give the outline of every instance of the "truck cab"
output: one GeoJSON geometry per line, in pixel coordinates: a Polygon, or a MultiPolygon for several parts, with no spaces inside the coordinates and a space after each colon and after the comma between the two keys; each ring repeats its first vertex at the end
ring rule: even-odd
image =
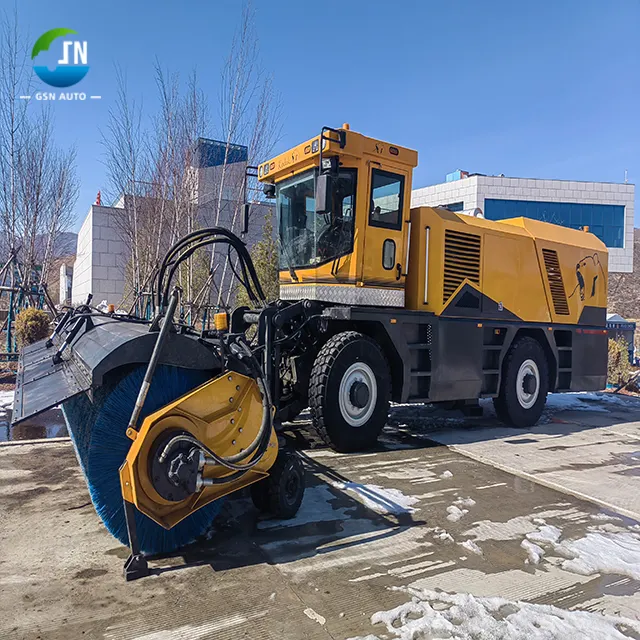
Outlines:
{"type": "Polygon", "coordinates": [[[404,307],[410,231],[409,214],[413,169],[417,164],[417,152],[351,131],[347,123],[338,129],[323,127],[321,134],[258,166],[258,179],[264,184],[265,192],[276,200],[280,246],[280,296],[286,300],[304,299],[351,305],[404,307]]]}

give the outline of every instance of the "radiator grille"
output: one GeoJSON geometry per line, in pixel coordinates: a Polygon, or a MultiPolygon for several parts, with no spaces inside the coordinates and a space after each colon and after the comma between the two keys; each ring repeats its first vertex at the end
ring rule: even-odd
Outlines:
{"type": "Polygon", "coordinates": [[[542,249],[549,286],[556,315],[569,315],[569,311],[567,299],[557,254],[556,250],[542,249]]]}
{"type": "Polygon", "coordinates": [[[480,284],[480,247],[481,240],[480,236],[446,229],[445,235],[443,294],[443,304],[449,299],[464,279],[468,279],[478,285],[480,284]]]}

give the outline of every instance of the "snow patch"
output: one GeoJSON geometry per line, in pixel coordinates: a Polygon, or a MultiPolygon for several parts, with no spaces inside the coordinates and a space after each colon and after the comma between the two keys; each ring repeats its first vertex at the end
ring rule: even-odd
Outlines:
{"type": "Polygon", "coordinates": [[[468,511],[467,509],[460,509],[456,504],[447,507],[448,514],[446,519],[452,522],[456,522],[460,520],[468,511]]]}
{"type": "Polygon", "coordinates": [[[453,537],[445,530],[441,528],[436,527],[434,534],[434,538],[446,543],[453,543],[454,541],[453,537]]]}
{"type": "Polygon", "coordinates": [[[627,407],[634,405],[633,401],[628,401],[618,396],[608,393],[581,393],[548,394],[545,408],[555,410],[572,410],[602,412],[607,412],[618,407],[627,407]],[[602,407],[603,404],[609,405],[609,408],[602,407]]]}
{"type": "Polygon", "coordinates": [[[527,539],[533,542],[544,544],[553,544],[557,543],[562,533],[560,529],[552,525],[541,525],[537,531],[526,534],[527,539]]]}
{"type": "Polygon", "coordinates": [[[555,547],[556,552],[570,557],[562,563],[562,568],[568,571],[582,575],[592,575],[596,573],[623,575],[636,580],[640,580],[640,536],[631,532],[611,533],[590,532],[583,538],[573,541],[565,541],[555,547]]]}
{"type": "Polygon", "coordinates": [[[7,391],[0,391],[0,416],[4,416],[7,412],[12,406],[14,401],[14,390],[7,391]]]}
{"type": "Polygon", "coordinates": [[[470,594],[455,594],[406,587],[393,589],[412,595],[411,601],[390,610],[377,612],[371,618],[371,623],[384,625],[389,636],[366,635],[349,640],[378,640],[382,637],[391,637],[403,640],[417,640],[421,638],[446,638],[461,640],[474,640],[478,638],[490,638],[494,640],[539,640],[579,638],[596,638],[600,640],[630,640],[625,630],[640,634],[640,622],[629,619],[584,611],[568,611],[549,605],[541,605],[498,598],[476,597],[470,594]]]}
{"type": "Polygon", "coordinates": [[[367,508],[382,514],[396,514],[411,513],[416,510],[412,506],[420,500],[417,497],[404,495],[400,490],[393,488],[385,488],[377,485],[367,484],[362,484],[354,482],[345,482],[343,483],[333,483],[334,487],[351,492],[357,495],[367,508]]]}
{"type": "Polygon", "coordinates": [[[479,556],[483,556],[483,551],[473,540],[467,540],[459,544],[468,551],[474,554],[479,556]]]}
{"type": "Polygon", "coordinates": [[[466,498],[459,498],[454,501],[454,505],[458,506],[459,507],[464,507],[469,508],[475,506],[476,503],[477,502],[469,497],[466,498]]]}
{"type": "Polygon", "coordinates": [[[521,547],[527,551],[528,556],[524,563],[529,564],[538,565],[545,552],[541,547],[526,539],[521,542],[521,547]]]}
{"type": "Polygon", "coordinates": [[[325,485],[310,487],[305,490],[303,501],[298,512],[293,518],[284,520],[272,519],[258,522],[257,528],[262,530],[280,527],[287,527],[298,526],[309,523],[339,520],[345,519],[347,507],[335,508],[330,503],[331,500],[336,500],[336,495],[332,493],[329,487],[325,485]]]}
{"type": "Polygon", "coordinates": [[[448,479],[453,477],[453,474],[449,470],[445,470],[441,475],[440,473],[440,478],[444,479],[448,479]]]}
{"type": "Polygon", "coordinates": [[[311,608],[306,608],[303,612],[306,616],[322,625],[326,624],[326,619],[311,608]]]}
{"type": "Polygon", "coordinates": [[[564,540],[560,543],[561,530],[551,525],[543,525],[536,531],[527,534],[522,546],[529,551],[527,543],[533,542],[553,550],[555,554],[565,559],[561,564],[562,569],[581,575],[589,576],[597,573],[604,574],[622,575],[640,581],[640,534],[629,531],[619,531],[615,525],[605,524],[591,530],[583,537],[576,540],[564,540]],[[606,530],[610,528],[616,531],[606,530]]]}

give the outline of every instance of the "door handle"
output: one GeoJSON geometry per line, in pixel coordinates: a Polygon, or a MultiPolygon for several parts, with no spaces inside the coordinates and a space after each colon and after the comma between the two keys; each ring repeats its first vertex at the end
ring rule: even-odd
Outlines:
{"type": "Polygon", "coordinates": [[[396,280],[398,280],[401,278],[402,274],[402,265],[399,263],[397,263],[396,266],[396,280]]]}

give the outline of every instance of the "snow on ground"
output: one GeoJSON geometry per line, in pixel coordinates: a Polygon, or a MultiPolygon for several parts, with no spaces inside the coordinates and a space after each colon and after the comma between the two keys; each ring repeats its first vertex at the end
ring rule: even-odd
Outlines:
{"type": "Polygon", "coordinates": [[[297,514],[293,518],[285,520],[272,519],[259,522],[256,526],[260,529],[269,529],[277,527],[284,527],[299,526],[307,523],[340,520],[345,519],[347,507],[335,508],[331,505],[331,500],[336,500],[336,496],[331,491],[329,487],[325,485],[319,485],[312,487],[308,487],[305,491],[302,504],[297,514]]]}
{"type": "Polygon", "coordinates": [[[13,389],[8,391],[0,391],[0,416],[4,416],[7,412],[7,410],[11,408],[13,404],[14,398],[14,393],[13,389]]]}
{"type": "Polygon", "coordinates": [[[473,554],[481,556],[484,555],[482,550],[476,543],[471,540],[467,540],[458,544],[473,554]]]}
{"type": "Polygon", "coordinates": [[[453,477],[453,473],[448,470],[445,470],[440,476],[440,478],[444,479],[448,479],[453,477]]]}
{"type": "Polygon", "coordinates": [[[526,534],[527,539],[533,542],[542,544],[549,543],[554,544],[558,542],[562,533],[560,529],[554,526],[545,524],[540,526],[536,531],[526,534]]]}
{"type": "Polygon", "coordinates": [[[454,501],[454,505],[458,506],[459,507],[464,507],[469,508],[475,506],[476,503],[477,502],[469,497],[466,498],[459,498],[454,501]]]}
{"type": "Polygon", "coordinates": [[[362,484],[354,482],[339,482],[337,483],[332,483],[334,487],[353,493],[362,501],[367,508],[382,514],[398,514],[415,512],[415,510],[412,506],[420,500],[417,497],[404,495],[400,490],[393,488],[384,488],[378,485],[366,484],[362,484]]]}
{"type": "Polygon", "coordinates": [[[521,547],[527,551],[528,556],[524,563],[538,565],[541,559],[545,552],[541,547],[526,539],[521,542],[521,547]]]}
{"type": "Polygon", "coordinates": [[[551,394],[547,395],[546,408],[556,410],[578,410],[600,412],[606,412],[616,407],[628,407],[633,401],[611,393],[596,393],[583,392],[579,393],[573,393],[551,394]],[[606,409],[603,405],[609,405],[606,409]]]}
{"type": "Polygon", "coordinates": [[[473,640],[484,638],[494,640],[585,640],[628,640],[640,634],[640,622],[629,619],[584,611],[569,611],[548,605],[540,605],[500,598],[486,598],[465,594],[455,594],[405,587],[395,589],[412,595],[411,601],[388,611],[377,612],[371,618],[371,623],[385,625],[387,633],[380,636],[370,635],[350,640],[377,640],[381,637],[414,640],[432,638],[446,638],[462,640],[473,640]]]}
{"type": "Polygon", "coordinates": [[[561,564],[562,569],[581,575],[605,574],[622,575],[640,581],[640,535],[633,530],[625,531],[608,524],[591,528],[584,537],[574,540],[560,540],[562,533],[559,528],[549,525],[542,525],[535,531],[527,534],[522,546],[527,550],[531,559],[531,543],[543,552],[547,549],[564,559],[561,564]]]}
{"type": "Polygon", "coordinates": [[[453,522],[457,522],[469,511],[466,509],[460,509],[456,504],[447,507],[447,511],[448,515],[446,516],[449,521],[453,522]]]}
{"type": "Polygon", "coordinates": [[[439,527],[436,527],[434,531],[434,538],[446,543],[453,543],[454,541],[453,537],[449,534],[446,530],[439,527]]]}
{"type": "Polygon", "coordinates": [[[590,532],[583,538],[573,541],[565,541],[554,547],[557,554],[570,557],[562,563],[562,568],[568,571],[582,575],[591,575],[597,573],[623,575],[636,580],[640,580],[640,535],[631,532],[611,533],[590,532]]]}

